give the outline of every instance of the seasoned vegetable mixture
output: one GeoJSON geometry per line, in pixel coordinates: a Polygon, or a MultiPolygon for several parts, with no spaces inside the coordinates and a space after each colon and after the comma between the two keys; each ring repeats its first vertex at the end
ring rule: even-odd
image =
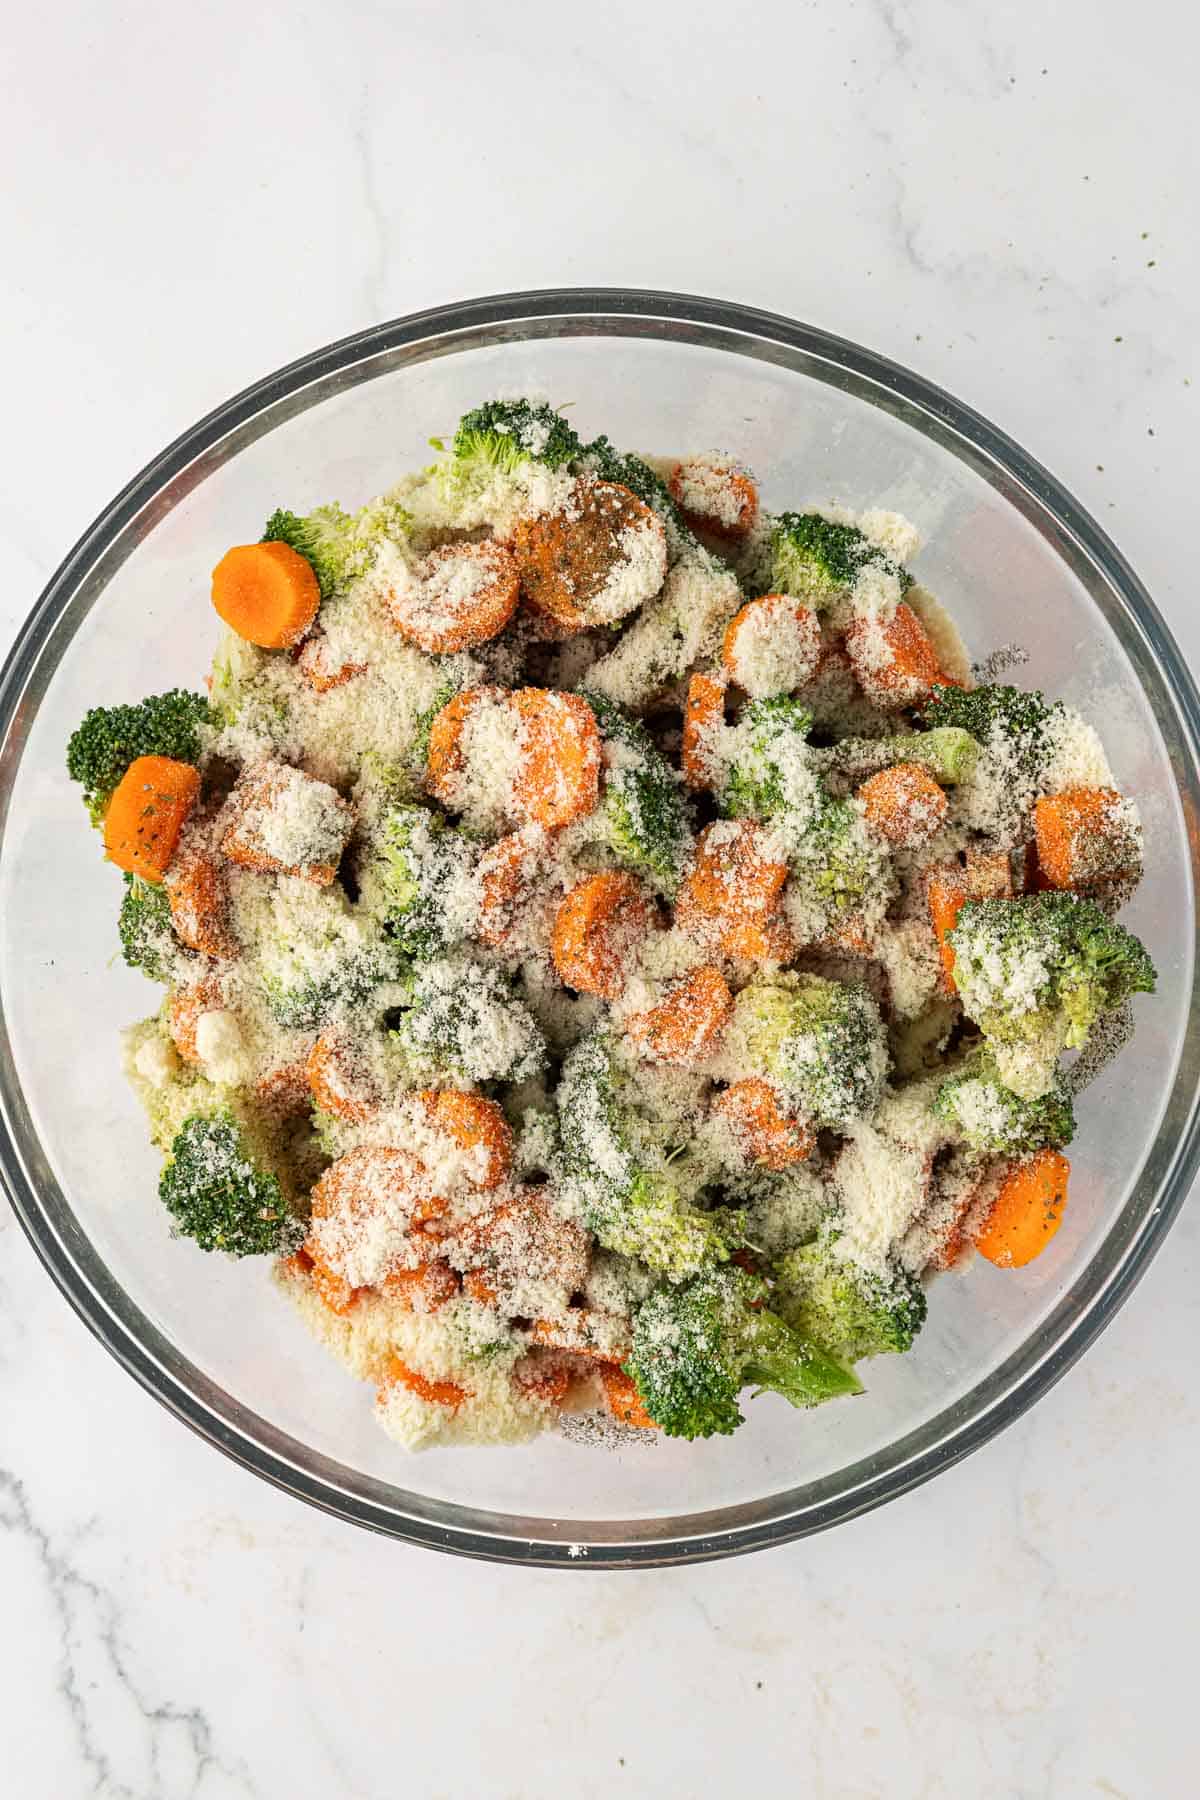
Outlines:
{"type": "Polygon", "coordinates": [[[651,461],[581,437],[545,404],[490,402],[462,419],[449,451],[359,511],[276,512],[258,541],[230,549],[213,572],[212,603],[226,627],[205,696],[178,691],[90,712],[69,741],[68,767],[125,885],[117,926],[124,959],[166,989],[161,1007],[125,1034],[126,1067],[165,1159],[159,1192],[176,1230],[204,1251],[266,1258],[310,1328],[375,1394],[381,1424],[403,1443],[512,1441],[591,1412],[611,1433],[729,1434],[764,1389],[801,1408],[861,1392],[864,1360],[909,1349],[925,1317],[928,1280],[976,1251],[999,1268],[1020,1269],[1047,1246],[1064,1218],[1073,1096],[1128,1029],[1128,997],[1155,985],[1148,954],[1114,917],[1141,874],[1141,829],[1134,801],[1117,791],[1095,730],[1067,705],[993,681],[976,682],[950,617],[910,572],[919,533],[894,512],[766,511],[752,475],[723,453],[651,461]]]}

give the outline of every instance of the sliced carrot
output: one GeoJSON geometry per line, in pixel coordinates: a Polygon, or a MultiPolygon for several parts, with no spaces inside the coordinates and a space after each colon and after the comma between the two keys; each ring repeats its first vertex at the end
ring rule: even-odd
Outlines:
{"type": "Polygon", "coordinates": [[[1022,1267],[1037,1257],[1058,1231],[1066,1204],[1070,1164],[1058,1151],[1043,1149],[1014,1167],[1003,1180],[996,1201],[975,1238],[976,1247],[985,1258],[1001,1268],[1022,1267]]]}
{"type": "Polygon", "coordinates": [[[566,507],[519,521],[513,532],[513,547],[519,569],[521,590],[537,611],[573,631],[614,624],[656,593],[666,572],[667,555],[665,530],[657,515],[622,484],[582,479],[576,483],[566,507]]]}
{"type": "Polygon", "coordinates": [[[876,947],[867,931],[863,916],[859,913],[853,913],[840,921],[821,941],[821,947],[831,952],[848,956],[870,958],[874,956],[876,947]]]}
{"type": "Polygon", "coordinates": [[[654,1060],[689,1068],[707,1059],[716,1046],[733,1006],[732,994],[719,968],[707,966],[696,969],[675,984],[660,1004],[629,1019],[627,1030],[644,1053],[654,1060]]]}
{"type": "Polygon", "coordinates": [[[593,812],[598,802],[601,764],[601,742],[595,717],[587,703],[577,695],[534,688],[518,689],[512,697],[521,722],[523,741],[514,787],[514,801],[527,822],[555,831],[593,812]]]}
{"type": "Polygon", "coordinates": [[[179,1055],[190,1064],[199,1067],[200,1061],[197,1045],[197,1030],[200,1019],[207,1013],[224,1009],[223,985],[215,974],[209,973],[202,976],[195,982],[176,990],[171,998],[168,1011],[168,1029],[179,1055]]]}
{"type": "Polygon", "coordinates": [[[431,792],[446,805],[453,807],[457,799],[458,783],[465,771],[462,747],[462,737],[468,721],[475,709],[484,702],[505,699],[505,691],[495,687],[482,686],[465,690],[453,698],[437,714],[431,724],[427,755],[426,782],[431,792]]]}
{"type": "Polygon", "coordinates": [[[212,602],[219,616],[236,634],[262,648],[285,649],[299,642],[311,625],[320,606],[320,589],[310,562],[284,542],[274,541],[234,547],[219,562],[212,574],[212,602]]]}
{"type": "Polygon", "coordinates": [[[621,1423],[641,1429],[658,1429],[657,1425],[646,1409],[635,1384],[617,1363],[602,1362],[597,1371],[608,1412],[621,1423]]]}
{"type": "Polygon", "coordinates": [[[1135,834],[1122,808],[1122,797],[1113,789],[1076,787],[1037,799],[1034,810],[1038,868],[1048,884],[1055,889],[1093,892],[1137,872],[1138,850],[1135,834]]]}
{"type": "Polygon", "coordinates": [[[1014,897],[1014,884],[1011,863],[1008,852],[988,850],[977,846],[969,846],[965,854],[965,879],[967,896],[972,899],[1001,899],[1014,897]]]}
{"type": "Polygon", "coordinates": [[[423,1111],[430,1125],[465,1151],[479,1153],[465,1175],[476,1189],[488,1190],[500,1185],[511,1170],[513,1138],[511,1128],[497,1102],[479,1095],[452,1090],[423,1090],[415,1095],[415,1102],[423,1111]]]}
{"type": "Polygon", "coordinates": [[[534,1319],[530,1326],[530,1338],[537,1344],[598,1360],[611,1360],[613,1356],[611,1344],[613,1316],[587,1307],[571,1307],[557,1319],[534,1319]]]}
{"type": "Polygon", "coordinates": [[[855,619],[845,633],[846,650],[860,685],[874,705],[887,709],[912,705],[927,698],[942,676],[936,649],[916,614],[901,601],[890,619],[855,619]]]}
{"type": "Polygon", "coordinates": [[[281,1064],[261,1077],[255,1085],[255,1100],[268,1112],[281,1118],[294,1117],[308,1111],[312,1098],[308,1080],[306,1064],[303,1060],[281,1064]]]}
{"type": "Polygon", "coordinates": [[[801,1120],[787,1113],[782,1107],[776,1090],[765,1080],[754,1077],[733,1082],[714,1102],[713,1109],[718,1116],[725,1119],[746,1156],[770,1170],[778,1171],[805,1160],[814,1148],[816,1137],[801,1120]]]}
{"type": "Polygon", "coordinates": [[[932,926],[937,940],[942,961],[945,984],[949,992],[957,991],[954,976],[954,951],[946,939],[957,923],[959,913],[969,896],[964,873],[954,865],[932,872],[928,877],[926,891],[932,926]]]}
{"type": "Polygon", "coordinates": [[[917,847],[936,835],[949,813],[946,794],[929,772],[915,763],[900,763],[880,771],[861,784],[858,791],[867,825],[889,844],[899,847],[917,847]]]}
{"type": "Polygon", "coordinates": [[[192,765],[161,756],[143,756],[133,760],[111,796],[104,817],[103,835],[106,857],[119,867],[155,884],[161,883],[170,864],[185,823],[200,793],[200,776],[192,765]]]}
{"type": "Polygon", "coordinates": [[[389,1210],[398,1209],[407,1214],[415,1227],[437,1220],[449,1206],[446,1197],[430,1192],[424,1179],[425,1171],[417,1159],[408,1151],[394,1146],[369,1145],[356,1147],[327,1168],[311,1191],[311,1211],[313,1219],[344,1218],[350,1226],[365,1223],[376,1217],[386,1204],[389,1210]]]}
{"type": "Polygon", "coordinates": [[[767,830],[751,820],[721,821],[705,828],[698,838],[694,856],[678,892],[675,915],[677,924],[704,940],[715,939],[722,952],[731,958],[785,960],[792,949],[791,936],[778,911],[788,872],[787,865],[764,853],[767,830]]]}
{"type": "Polygon", "coordinates": [[[681,767],[687,786],[695,790],[709,789],[714,785],[716,770],[714,740],[724,721],[725,682],[708,674],[696,673],[690,678],[682,728],[681,767]]]}
{"type": "Polygon", "coordinates": [[[328,1310],[339,1316],[346,1316],[369,1290],[362,1287],[355,1287],[316,1254],[310,1244],[306,1247],[311,1263],[309,1279],[313,1290],[328,1310]]]}
{"type": "Polygon", "coordinates": [[[362,1054],[347,1028],[343,1026],[327,1026],[314,1040],[307,1059],[306,1074],[313,1101],[322,1111],[350,1123],[363,1123],[378,1112],[382,1097],[362,1054]]]}
{"type": "Polygon", "coordinates": [[[294,876],[327,887],[336,878],[337,864],[354,828],[355,812],[330,786],[291,766],[266,759],[243,770],[226,805],[224,829],[219,843],[222,854],[235,864],[258,873],[294,876]],[[271,822],[280,821],[285,841],[292,831],[289,821],[296,816],[303,818],[306,803],[312,806],[318,822],[313,836],[303,829],[296,834],[297,859],[291,863],[277,853],[267,832],[271,822]]]}
{"type": "Polygon", "coordinates": [[[491,948],[502,948],[511,938],[518,916],[530,902],[542,864],[540,834],[531,835],[526,831],[511,833],[490,846],[481,855],[476,871],[479,893],[477,936],[491,948]]]}
{"type": "Polygon", "coordinates": [[[331,656],[327,640],[322,633],[308,638],[301,647],[296,663],[304,680],[317,694],[324,694],[337,688],[365,672],[367,665],[363,663],[343,662],[331,656]]]}
{"type": "Polygon", "coordinates": [[[627,872],[612,871],[591,876],[570,891],[557,910],[551,937],[551,955],[562,982],[579,992],[594,994],[611,1001],[621,997],[631,957],[652,926],[654,912],[652,899],[640,882],[627,872]]]}
{"type": "Polygon", "coordinates": [[[485,1304],[498,1305],[508,1290],[536,1269],[538,1279],[553,1283],[571,1294],[587,1280],[591,1256],[588,1234],[579,1223],[560,1214],[545,1187],[524,1187],[460,1227],[457,1236],[465,1259],[471,1263],[474,1278],[483,1285],[472,1295],[485,1304]]]}
{"type": "Polygon", "coordinates": [[[417,560],[407,579],[396,586],[386,601],[390,617],[400,635],[430,654],[454,654],[496,637],[510,622],[518,602],[518,572],[515,558],[505,546],[493,539],[477,543],[448,544],[435,549],[417,560]]]}
{"type": "Polygon", "coordinates": [[[463,1276],[463,1287],[468,1296],[479,1304],[493,1308],[497,1306],[499,1298],[498,1290],[488,1280],[485,1274],[479,1270],[470,1270],[463,1276]]]}
{"type": "Polygon", "coordinates": [[[442,1258],[436,1258],[419,1264],[413,1268],[398,1268],[391,1271],[380,1283],[380,1292],[388,1297],[405,1303],[410,1310],[432,1312],[438,1310],[459,1292],[459,1278],[449,1263],[442,1258]]]}
{"type": "Polygon", "coordinates": [[[185,843],[174,858],[164,882],[176,935],[189,948],[217,958],[234,958],[241,948],[230,927],[225,882],[220,866],[207,848],[197,843],[185,843]]]}
{"type": "Polygon", "coordinates": [[[772,593],[758,597],[744,604],[725,629],[721,661],[733,680],[757,698],[789,692],[809,681],[817,670],[822,654],[821,626],[816,612],[791,596],[772,593]]]}
{"type": "Polygon", "coordinates": [[[411,1368],[392,1352],[385,1360],[383,1371],[383,1383],[379,1391],[380,1402],[386,1400],[388,1387],[401,1385],[425,1401],[455,1410],[471,1397],[472,1391],[450,1380],[430,1378],[411,1368]]]}
{"type": "Polygon", "coordinates": [[[570,1367],[562,1357],[535,1351],[528,1353],[513,1365],[512,1376],[514,1385],[524,1394],[541,1400],[552,1406],[561,1406],[568,1394],[572,1379],[570,1367]]]}
{"type": "Polygon", "coordinates": [[[690,457],[676,464],[668,478],[668,488],[691,530],[731,543],[744,539],[753,528],[759,512],[759,496],[753,477],[728,457],[710,454],[690,457]]]}

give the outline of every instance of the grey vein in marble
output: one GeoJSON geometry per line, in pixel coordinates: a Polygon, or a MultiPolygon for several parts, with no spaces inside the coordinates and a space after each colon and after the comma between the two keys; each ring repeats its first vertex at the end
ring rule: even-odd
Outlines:
{"type": "MultiPolygon", "coordinates": [[[[121,1640],[120,1613],[114,1594],[86,1577],[35,1519],[24,1482],[0,1468],[0,1531],[16,1536],[31,1551],[58,1624],[61,1652],[56,1687],[77,1738],[81,1777],[86,1770],[89,1793],[103,1800],[182,1800],[182,1796],[254,1794],[258,1791],[245,1766],[222,1759],[215,1750],[211,1723],[203,1709],[150,1700],[135,1681],[121,1640]],[[130,1757],[115,1742],[122,1710],[131,1708],[144,1726],[138,1755],[130,1757]]],[[[19,1780],[29,1780],[32,1771],[15,1771],[19,1780]]]]}

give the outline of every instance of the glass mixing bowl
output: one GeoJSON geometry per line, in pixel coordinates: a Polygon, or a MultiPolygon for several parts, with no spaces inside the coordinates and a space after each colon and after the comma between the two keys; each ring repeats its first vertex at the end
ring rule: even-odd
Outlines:
{"type": "Polygon", "coordinates": [[[1161,1241],[1196,1168],[1199,1019],[1193,1006],[1198,712],[1195,688],[1152,602],[1105,534],[1049,475],[987,422],[915,375],[821,331],[731,304],[625,290],[533,293],[468,302],[386,324],[306,357],[232,400],[186,433],[123,491],[68,556],[25,625],[2,676],[0,1154],[9,1195],[40,1257],[84,1320],[131,1373],[190,1426],[259,1475],[337,1515],[414,1542],[489,1559],[580,1567],[663,1563],[741,1552],[826,1527],[903,1492],[979,1445],[1030,1405],[1106,1325],[1161,1241]],[[1066,1223],[1037,1264],[1006,1274],[982,1262],[936,1283],[928,1323],[912,1354],[871,1363],[866,1397],[801,1415],[772,1395],[748,1405],[748,1424],[731,1439],[602,1450],[551,1436],[517,1449],[403,1452],[374,1425],[369,1395],[313,1342],[264,1273],[171,1241],[156,1193],[157,1160],[118,1067],[116,1027],[151,1010],[157,991],[114,959],[117,875],[102,863],[63,765],[65,739],[88,707],[200,681],[215,640],[208,573],[227,545],[254,538],[274,507],[363,501],[427,458],[427,443],[482,398],[533,389],[570,406],[579,431],[658,453],[727,445],[761,474],[768,505],[834,500],[900,509],[926,533],[919,577],[949,604],[976,656],[1015,640],[1029,652],[1029,679],[1079,705],[1101,726],[1120,786],[1138,796],[1145,814],[1148,876],[1128,914],[1161,971],[1158,997],[1139,999],[1136,1041],[1083,1097],[1066,1223]]]}

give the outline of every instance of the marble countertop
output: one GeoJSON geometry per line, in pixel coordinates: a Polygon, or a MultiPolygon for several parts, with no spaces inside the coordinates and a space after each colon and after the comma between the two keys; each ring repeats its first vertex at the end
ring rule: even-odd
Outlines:
{"type": "MultiPolygon", "coordinates": [[[[972,0],[769,1],[749,19],[709,4],[488,10],[463,0],[172,6],[68,3],[23,9],[9,30],[3,156],[6,483],[0,502],[0,626],[14,629],[68,545],[126,478],[190,421],[264,371],[372,321],[477,292],[597,281],[723,294],[819,323],[912,365],[993,418],[1053,469],[1117,537],[1192,657],[1200,655],[1194,556],[1197,417],[1196,16],[1164,1],[1069,0],[1054,9],[972,0]]],[[[1171,1800],[1195,1790],[1192,1655],[1200,1420],[1192,1377],[1200,1318],[1200,1231],[1193,1205],[1117,1322],[1030,1416],[930,1486],[819,1539],[721,1566],[587,1577],[471,1565],[370,1538],[273,1492],[193,1438],[128,1379],[69,1311],[0,1207],[0,1739],[13,1800],[368,1799],[398,1793],[461,1800],[786,1791],[825,1800],[1171,1800]]]]}

